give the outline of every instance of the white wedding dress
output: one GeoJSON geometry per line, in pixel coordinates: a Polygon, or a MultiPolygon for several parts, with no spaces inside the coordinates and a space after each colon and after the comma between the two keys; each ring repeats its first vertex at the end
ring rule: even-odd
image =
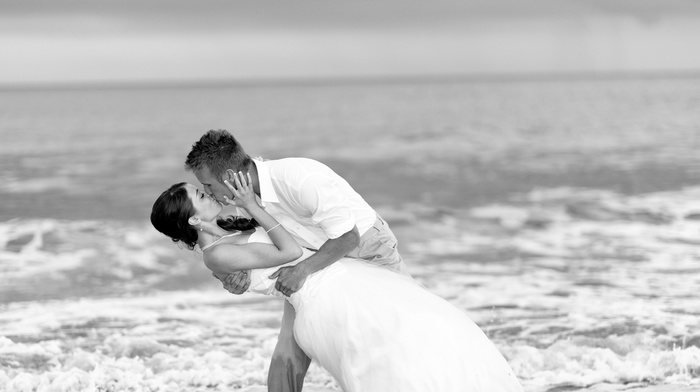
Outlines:
{"type": "MultiPolygon", "coordinates": [[[[509,365],[481,330],[461,311],[443,299],[427,291],[408,277],[354,259],[344,258],[307,278],[302,288],[287,299],[296,309],[294,336],[305,353],[331,374],[345,392],[461,392],[472,391],[488,392],[523,391],[509,365]]],[[[250,291],[264,294],[282,296],[274,288],[275,281],[267,277],[280,267],[252,270],[250,291]]],[[[272,243],[266,233],[259,228],[250,238],[249,242],[272,243]]],[[[300,259],[285,265],[293,265],[309,256],[311,251],[306,250],[300,259]]]]}

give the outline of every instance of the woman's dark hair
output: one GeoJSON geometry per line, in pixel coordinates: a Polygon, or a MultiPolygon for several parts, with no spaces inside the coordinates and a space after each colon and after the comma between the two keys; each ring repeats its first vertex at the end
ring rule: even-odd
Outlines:
{"type": "MultiPolygon", "coordinates": [[[[171,238],[172,242],[183,242],[190,250],[194,249],[198,238],[198,232],[188,221],[190,217],[194,216],[196,212],[188,195],[185,187],[186,183],[184,182],[173,185],[159,196],[153,205],[150,219],[153,226],[160,232],[171,238]]],[[[254,219],[249,219],[230,216],[226,218],[217,220],[217,224],[225,230],[230,231],[238,230],[243,231],[249,230],[259,225],[254,219]]]]}

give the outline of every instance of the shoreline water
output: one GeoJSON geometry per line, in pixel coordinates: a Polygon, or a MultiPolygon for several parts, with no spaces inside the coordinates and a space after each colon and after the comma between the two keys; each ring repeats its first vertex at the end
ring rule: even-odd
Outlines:
{"type": "MultiPolygon", "coordinates": [[[[475,83],[415,83],[339,85],[94,90],[0,91],[6,110],[0,113],[0,197],[0,274],[0,388],[20,390],[53,383],[56,388],[89,383],[117,391],[138,388],[134,381],[168,390],[261,390],[279,322],[279,303],[235,297],[224,292],[194,254],[179,248],[150,227],[148,217],[153,199],[173,182],[196,180],[181,167],[191,143],[210,127],[232,129],[252,155],[265,157],[308,156],[327,163],[346,178],[390,222],[413,274],[428,288],[465,311],[496,343],[531,392],[629,390],[649,392],[695,388],[700,379],[700,317],[695,287],[700,271],[700,155],[699,115],[692,105],[700,99],[699,79],[625,80],[475,83]]],[[[316,369],[306,389],[332,390],[328,375],[316,369]]]]}
{"type": "MultiPolygon", "coordinates": [[[[700,327],[692,285],[677,285],[677,279],[696,280],[700,222],[695,218],[699,212],[700,187],[676,191],[629,196],[603,190],[560,189],[540,190],[514,199],[509,203],[454,210],[412,206],[382,212],[400,222],[394,229],[402,239],[401,250],[413,275],[429,289],[465,311],[484,330],[509,361],[528,391],[663,391],[665,387],[700,382],[700,338],[695,331],[700,327]]],[[[231,295],[223,291],[193,253],[181,250],[144,224],[29,220],[0,225],[0,229],[11,239],[0,253],[3,276],[32,288],[50,289],[54,280],[79,286],[92,281],[102,290],[65,296],[48,293],[40,298],[2,303],[0,359],[9,365],[5,372],[7,383],[22,374],[33,383],[46,382],[45,377],[68,377],[76,365],[83,373],[72,382],[81,383],[114,376],[125,388],[129,377],[153,386],[174,381],[182,390],[214,385],[221,390],[261,386],[280,322],[280,304],[273,299],[231,295]],[[105,376],[101,363],[114,371],[112,363],[119,363],[120,375],[105,376]],[[181,363],[190,363],[189,373],[173,378],[181,363]],[[212,355],[223,367],[210,369],[212,355]],[[248,377],[233,369],[247,368],[248,377]]],[[[308,382],[324,391],[333,380],[320,369],[316,369],[308,382]]],[[[64,294],[63,285],[52,288],[64,294]]]]}

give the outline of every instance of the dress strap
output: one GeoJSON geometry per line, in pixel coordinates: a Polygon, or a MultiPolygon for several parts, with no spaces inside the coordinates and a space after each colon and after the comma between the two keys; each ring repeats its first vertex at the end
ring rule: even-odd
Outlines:
{"type": "Polygon", "coordinates": [[[229,234],[225,235],[224,235],[219,238],[211,243],[201,248],[202,253],[203,252],[209,249],[219,243],[221,240],[235,236],[239,235],[242,233],[240,231],[229,234]]]}

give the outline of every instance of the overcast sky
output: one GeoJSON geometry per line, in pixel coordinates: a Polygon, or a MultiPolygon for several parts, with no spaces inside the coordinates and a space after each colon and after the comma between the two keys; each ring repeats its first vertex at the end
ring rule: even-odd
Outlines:
{"type": "Polygon", "coordinates": [[[420,0],[383,1],[295,0],[266,1],[154,0],[16,1],[0,0],[0,84],[29,83],[172,81],[369,77],[396,76],[596,72],[700,71],[700,0],[420,0]]]}

